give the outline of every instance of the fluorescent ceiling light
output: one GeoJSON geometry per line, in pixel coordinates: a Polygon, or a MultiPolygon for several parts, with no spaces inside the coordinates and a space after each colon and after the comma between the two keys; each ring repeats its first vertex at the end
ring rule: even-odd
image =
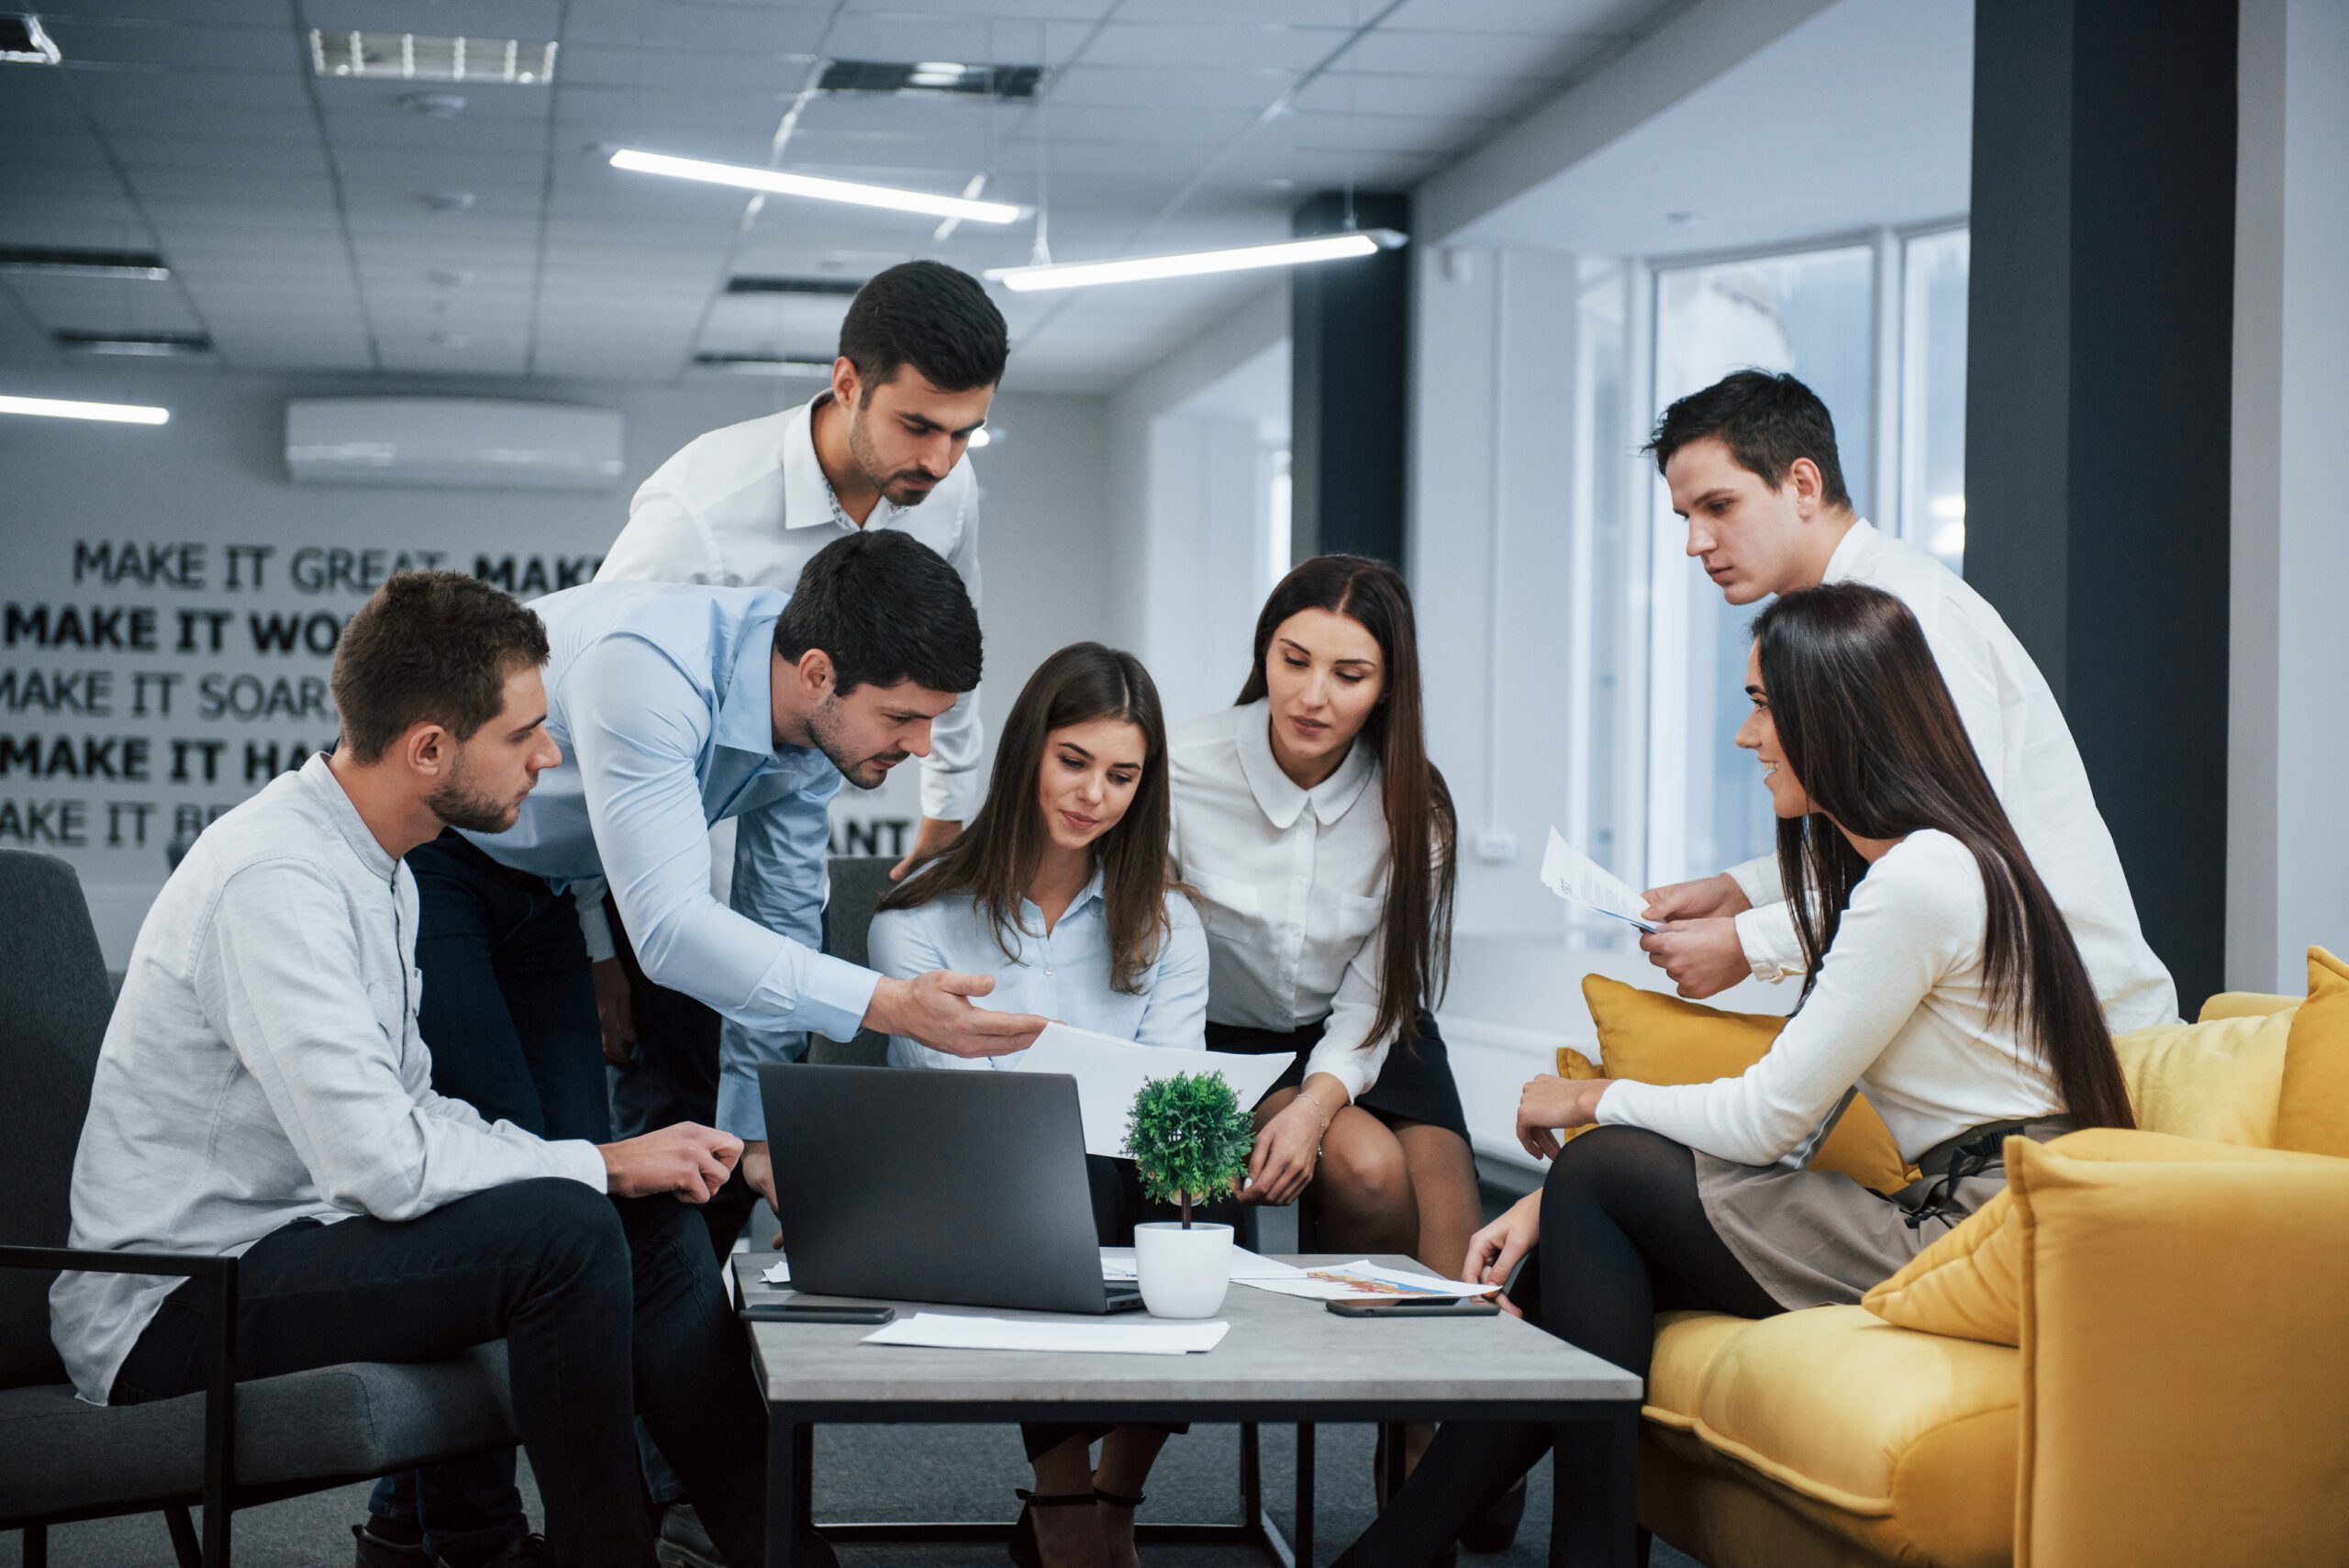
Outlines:
{"type": "Polygon", "coordinates": [[[0,272],[66,277],[165,281],[171,274],[161,255],[149,251],[22,247],[0,247],[0,272]]]}
{"type": "Polygon", "coordinates": [[[1109,261],[988,269],[985,275],[1017,293],[1191,276],[1361,257],[1406,244],[1408,237],[1393,229],[1374,229],[1240,248],[1109,261]]]}
{"type": "Polygon", "coordinates": [[[318,77],[459,82],[545,85],[553,80],[559,49],[558,41],[432,36],[406,33],[372,33],[354,30],[329,32],[313,28],[308,39],[314,74],[318,77]]]}
{"type": "Polygon", "coordinates": [[[168,422],[169,410],[160,406],[77,401],[0,395],[0,413],[156,426],[168,422]]]}
{"type": "Polygon", "coordinates": [[[834,361],[810,359],[796,359],[769,354],[749,354],[704,351],[695,355],[694,363],[699,369],[734,374],[779,376],[819,376],[829,379],[832,373],[834,361]]]}
{"type": "Polygon", "coordinates": [[[54,66],[61,61],[61,51],[43,28],[38,16],[19,15],[0,19],[0,61],[54,66]]]}
{"type": "Polygon", "coordinates": [[[623,149],[612,153],[609,161],[616,168],[768,193],[996,224],[1010,223],[1021,216],[1021,209],[1012,205],[956,197],[623,149]]]}

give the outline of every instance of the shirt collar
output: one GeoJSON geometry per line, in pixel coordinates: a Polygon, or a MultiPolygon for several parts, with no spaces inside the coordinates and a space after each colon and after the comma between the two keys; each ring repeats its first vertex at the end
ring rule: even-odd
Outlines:
{"type": "Polygon", "coordinates": [[[299,780],[320,800],[334,828],[373,875],[388,882],[395,873],[395,862],[383,847],[332,771],[326,752],[314,753],[298,772],[299,780]]]}
{"type": "Polygon", "coordinates": [[[713,729],[716,742],[731,750],[766,756],[776,755],[772,699],[774,617],[758,617],[745,623],[724,695],[719,699],[713,729]]]}
{"type": "MultiPolygon", "coordinates": [[[[1095,868],[1089,880],[1067,906],[1061,917],[1062,923],[1078,914],[1090,904],[1101,904],[1106,909],[1106,883],[1104,871],[1097,862],[1097,856],[1095,868]]],[[[1023,896],[1023,903],[1033,908],[1033,901],[1023,896]]]]}
{"type": "Polygon", "coordinates": [[[1871,551],[1881,536],[1864,517],[1856,520],[1831,553],[1822,576],[1821,583],[1834,583],[1848,580],[1854,574],[1864,555],[1871,551]]]}
{"type": "Polygon", "coordinates": [[[1352,807],[1376,769],[1359,736],[1331,775],[1309,791],[1299,788],[1280,767],[1271,746],[1269,699],[1260,699],[1241,708],[1237,746],[1241,770],[1262,810],[1275,828],[1285,830],[1293,826],[1308,802],[1323,826],[1335,822],[1352,807]]]}
{"type": "MultiPolygon", "coordinates": [[[[794,412],[783,433],[784,526],[787,530],[822,526],[857,528],[844,514],[817,454],[814,438],[814,410],[832,399],[828,389],[794,412]]],[[[866,525],[885,525],[896,510],[885,496],[878,499],[866,525]]]]}

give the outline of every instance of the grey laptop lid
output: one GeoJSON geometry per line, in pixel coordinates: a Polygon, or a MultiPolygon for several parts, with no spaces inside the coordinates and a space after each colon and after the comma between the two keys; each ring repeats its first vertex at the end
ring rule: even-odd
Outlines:
{"type": "Polygon", "coordinates": [[[1107,1312],[1074,1080],[1063,1074],[780,1063],[760,1067],[761,1088],[793,1289],[808,1293],[1068,1312],[1107,1312]]]}

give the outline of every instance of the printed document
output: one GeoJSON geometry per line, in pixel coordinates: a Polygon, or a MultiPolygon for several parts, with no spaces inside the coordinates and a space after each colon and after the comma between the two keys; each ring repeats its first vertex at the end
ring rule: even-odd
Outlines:
{"type": "Polygon", "coordinates": [[[1047,1025],[1030,1048],[1012,1055],[989,1059],[1007,1070],[1066,1073],[1076,1079],[1087,1154],[1125,1157],[1129,1118],[1133,1098],[1145,1083],[1181,1074],[1219,1072],[1233,1089],[1242,1108],[1253,1107],[1293,1060],[1286,1054],[1256,1055],[1152,1048],[1056,1022],[1047,1025]]]}
{"type": "Polygon", "coordinates": [[[1234,1273],[1234,1280],[1263,1290],[1308,1299],[1366,1301],[1407,1297],[1471,1298],[1490,1296],[1502,1287],[1470,1282],[1445,1280],[1421,1273],[1387,1269],[1363,1259],[1347,1263],[1306,1269],[1294,1277],[1282,1278],[1234,1273]]]}
{"type": "Polygon", "coordinates": [[[1550,829],[1541,875],[1543,884],[1560,897],[1632,925],[1650,933],[1658,929],[1642,917],[1646,901],[1627,884],[1568,843],[1553,827],[1550,829]]]}
{"type": "Polygon", "coordinates": [[[1018,1319],[922,1312],[895,1322],[864,1338],[865,1344],[1074,1352],[1133,1353],[1175,1355],[1210,1351],[1229,1332],[1225,1322],[1182,1323],[1152,1321],[1102,1322],[1064,1318],[1018,1319]]]}

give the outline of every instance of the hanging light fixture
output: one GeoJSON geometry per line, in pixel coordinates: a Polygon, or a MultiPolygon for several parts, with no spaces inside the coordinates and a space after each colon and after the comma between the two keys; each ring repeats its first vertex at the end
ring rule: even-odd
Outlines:
{"type": "Polygon", "coordinates": [[[610,154],[609,162],[615,168],[756,191],[983,223],[1006,224],[1021,217],[1023,209],[1012,205],[830,179],[769,169],[685,158],[623,148],[610,154]]]}
{"type": "Polygon", "coordinates": [[[985,275],[1017,293],[1145,281],[1295,265],[1362,257],[1405,245],[1408,238],[1397,230],[1381,228],[1352,231],[1252,246],[1105,261],[1053,263],[989,269],[985,275]]]}

